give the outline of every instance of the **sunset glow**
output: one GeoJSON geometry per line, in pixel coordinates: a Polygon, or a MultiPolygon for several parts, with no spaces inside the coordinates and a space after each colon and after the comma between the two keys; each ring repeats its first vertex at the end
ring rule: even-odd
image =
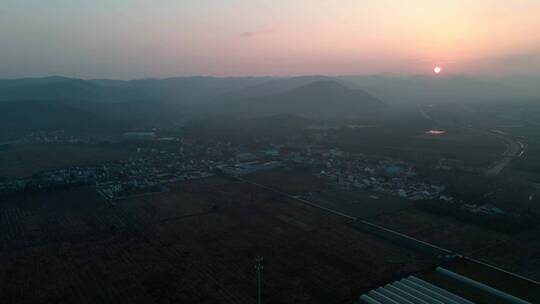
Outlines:
{"type": "Polygon", "coordinates": [[[438,74],[441,73],[442,69],[438,66],[434,68],[434,73],[438,74]]]}
{"type": "Polygon", "coordinates": [[[452,74],[534,73],[540,69],[540,0],[466,0],[444,1],[421,0],[401,1],[379,0],[339,0],[333,1],[311,0],[256,0],[250,1],[232,0],[221,3],[211,0],[187,1],[131,1],[111,0],[105,5],[89,2],[60,0],[53,6],[42,1],[22,1],[8,0],[0,9],[0,35],[3,40],[0,60],[3,64],[0,77],[59,74],[86,77],[125,77],[196,75],[232,76],[237,75],[362,74],[385,73],[410,74],[426,74],[425,65],[434,60],[452,66],[452,74]]]}

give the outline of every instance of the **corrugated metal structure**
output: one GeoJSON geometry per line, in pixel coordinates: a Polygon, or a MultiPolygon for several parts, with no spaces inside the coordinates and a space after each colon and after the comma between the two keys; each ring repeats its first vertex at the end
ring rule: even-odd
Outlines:
{"type": "Polygon", "coordinates": [[[452,279],[475,288],[481,291],[499,299],[505,302],[515,304],[530,304],[530,302],[524,300],[492,287],[485,284],[477,281],[465,276],[449,270],[442,267],[437,267],[436,271],[452,279]]]}
{"type": "MultiPolygon", "coordinates": [[[[357,303],[378,304],[474,304],[475,302],[464,298],[431,283],[414,276],[410,276],[405,278],[370,291],[360,297],[357,303]]],[[[505,299],[508,303],[531,303],[521,299],[507,295],[505,299]]],[[[490,287],[489,293],[493,294],[494,289],[490,287]]],[[[475,283],[470,286],[479,287],[475,283]]],[[[483,285],[481,290],[486,291],[483,285]]],[[[444,270],[449,273],[453,273],[447,270],[444,270]]],[[[440,272],[442,268],[437,270],[440,272]]],[[[468,279],[475,282],[474,280],[468,279]]]]}
{"type": "Polygon", "coordinates": [[[473,302],[456,295],[448,291],[416,277],[411,276],[368,292],[360,297],[360,303],[377,304],[473,304],[473,302]]]}

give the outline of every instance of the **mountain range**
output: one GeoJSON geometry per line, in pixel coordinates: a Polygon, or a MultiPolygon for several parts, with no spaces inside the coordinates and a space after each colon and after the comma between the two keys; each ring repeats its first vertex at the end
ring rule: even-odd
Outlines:
{"type": "Polygon", "coordinates": [[[126,130],[143,129],[157,125],[174,124],[191,117],[218,116],[266,117],[273,115],[292,115],[313,118],[335,119],[360,117],[398,105],[409,105],[451,102],[514,102],[518,100],[539,98],[535,94],[534,79],[513,77],[504,81],[484,80],[463,76],[442,77],[380,75],[376,76],[342,76],[338,77],[316,76],[286,77],[182,77],[162,79],[122,80],[95,79],[87,80],[54,76],[42,78],[6,79],[0,81],[0,126],[2,132],[23,131],[41,129],[93,130],[126,130]]]}

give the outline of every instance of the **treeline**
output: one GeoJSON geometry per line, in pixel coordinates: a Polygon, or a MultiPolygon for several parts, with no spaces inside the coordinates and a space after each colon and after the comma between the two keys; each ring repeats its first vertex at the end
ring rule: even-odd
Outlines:
{"type": "Polygon", "coordinates": [[[455,218],[462,221],[471,223],[497,231],[513,233],[531,229],[536,227],[540,222],[540,218],[535,214],[528,210],[506,212],[502,214],[488,214],[479,212],[475,213],[469,210],[462,208],[463,204],[453,202],[449,202],[437,200],[421,200],[416,202],[415,203],[415,207],[421,210],[440,215],[455,218]]]}

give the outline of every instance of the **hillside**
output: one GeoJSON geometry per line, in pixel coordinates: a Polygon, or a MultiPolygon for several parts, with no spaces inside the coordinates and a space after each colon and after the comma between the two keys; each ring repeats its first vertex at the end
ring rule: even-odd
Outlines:
{"type": "Polygon", "coordinates": [[[222,78],[212,77],[182,77],[162,79],[120,80],[109,80],[105,79],[87,80],[59,77],[55,77],[14,79],[10,80],[0,80],[0,101],[37,100],[72,100],[102,102],[153,101],[165,102],[177,106],[195,106],[215,98],[227,92],[257,85],[268,80],[267,78],[241,77],[222,78]]]}
{"type": "Polygon", "coordinates": [[[116,121],[95,114],[91,112],[73,107],[57,102],[18,101],[16,102],[6,102],[0,103],[0,136],[21,132],[41,130],[66,130],[78,132],[94,132],[119,130],[125,128],[126,126],[116,121]]]}
{"type": "Polygon", "coordinates": [[[335,79],[327,76],[298,76],[300,77],[280,78],[274,78],[256,85],[236,90],[232,90],[218,97],[220,100],[237,100],[258,97],[280,94],[285,93],[294,89],[319,81],[331,81],[335,79]]]}
{"type": "Polygon", "coordinates": [[[350,89],[332,80],[324,80],[322,81],[317,81],[301,86],[280,94],[271,95],[259,97],[248,98],[227,102],[222,110],[229,113],[251,116],[266,116],[283,114],[296,115],[312,118],[352,118],[370,113],[376,110],[383,109],[385,106],[383,102],[362,90],[356,90],[350,89]]]}
{"type": "Polygon", "coordinates": [[[528,99],[531,95],[527,91],[505,83],[479,79],[466,76],[449,76],[445,77],[415,76],[373,75],[371,76],[349,76],[337,77],[341,82],[353,88],[360,88],[381,99],[390,104],[445,103],[451,102],[452,103],[458,102],[465,103],[488,102],[496,101],[501,102],[513,101],[517,99],[528,99]]]}

